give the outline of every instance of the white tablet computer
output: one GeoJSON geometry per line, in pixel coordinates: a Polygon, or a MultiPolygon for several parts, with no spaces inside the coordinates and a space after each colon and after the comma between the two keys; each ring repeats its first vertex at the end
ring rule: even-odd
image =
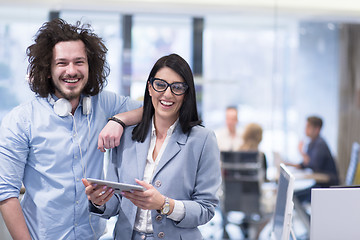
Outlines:
{"type": "Polygon", "coordinates": [[[115,182],[103,180],[88,178],[87,177],[87,181],[92,184],[105,185],[110,188],[114,189],[115,193],[117,193],[119,194],[124,191],[133,191],[135,190],[139,191],[143,191],[147,190],[143,187],[139,185],[128,184],[115,182]]]}

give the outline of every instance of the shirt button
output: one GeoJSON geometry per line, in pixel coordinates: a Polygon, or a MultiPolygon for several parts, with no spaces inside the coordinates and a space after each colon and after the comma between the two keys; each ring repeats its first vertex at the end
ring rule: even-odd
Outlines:
{"type": "Polygon", "coordinates": [[[81,180],[78,178],[75,180],[79,182],[81,180]]]}
{"type": "Polygon", "coordinates": [[[162,181],[158,180],[155,182],[155,186],[158,187],[160,187],[162,183],[160,182],[162,181]]]}
{"type": "Polygon", "coordinates": [[[164,232],[159,232],[158,235],[159,238],[164,238],[165,235],[164,232]]]}
{"type": "Polygon", "coordinates": [[[77,225],[79,224],[75,223],[75,227],[79,226],[77,225]]]}
{"type": "Polygon", "coordinates": [[[76,201],[76,204],[79,204],[79,201],[76,201]]]}
{"type": "Polygon", "coordinates": [[[157,215],[156,218],[157,221],[161,221],[162,220],[162,216],[161,215],[157,215]]]}

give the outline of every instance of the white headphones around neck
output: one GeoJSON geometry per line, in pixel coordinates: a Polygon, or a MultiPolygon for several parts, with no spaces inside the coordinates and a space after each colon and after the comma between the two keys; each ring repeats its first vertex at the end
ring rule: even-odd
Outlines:
{"type": "MultiPolygon", "coordinates": [[[[67,99],[63,98],[61,98],[56,101],[54,99],[51,95],[52,94],[49,94],[48,99],[49,103],[54,106],[53,107],[54,111],[57,115],[61,117],[65,117],[71,114],[72,108],[71,104],[67,99]]],[[[85,115],[89,115],[91,112],[91,98],[87,96],[82,98],[82,113],[85,115]]]]}

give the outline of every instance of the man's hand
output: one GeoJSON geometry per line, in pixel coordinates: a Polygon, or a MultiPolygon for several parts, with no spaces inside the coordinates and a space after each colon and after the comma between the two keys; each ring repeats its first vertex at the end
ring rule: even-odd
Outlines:
{"type": "Polygon", "coordinates": [[[310,157],[304,152],[304,142],[302,141],[300,141],[298,147],[298,149],[303,159],[303,165],[307,166],[308,165],[310,161],[310,157]]]}
{"type": "Polygon", "coordinates": [[[310,162],[310,157],[306,154],[304,154],[303,157],[303,163],[306,167],[310,162]]]}
{"type": "MultiPolygon", "coordinates": [[[[111,120],[113,121],[109,121],[100,133],[98,139],[98,148],[101,152],[105,152],[105,149],[109,149],[117,147],[120,143],[120,140],[124,130],[122,126],[118,122],[111,120]]],[[[141,120],[143,111],[143,107],[140,107],[140,108],[132,110],[127,112],[119,113],[113,117],[121,120],[126,126],[130,126],[139,123],[141,120]]]]}
{"type": "Polygon", "coordinates": [[[305,153],[303,152],[304,146],[304,141],[300,141],[298,145],[298,149],[301,154],[305,153]]]}
{"type": "Polygon", "coordinates": [[[101,152],[105,152],[105,149],[115,148],[116,147],[120,144],[120,140],[124,130],[122,126],[118,123],[114,121],[109,121],[99,134],[98,141],[98,148],[101,152]]]}

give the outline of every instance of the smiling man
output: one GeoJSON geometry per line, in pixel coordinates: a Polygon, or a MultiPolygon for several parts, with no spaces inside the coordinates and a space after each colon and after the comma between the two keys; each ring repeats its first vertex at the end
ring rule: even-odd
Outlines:
{"type": "Polygon", "coordinates": [[[81,40],[77,40],[73,41],[60,42],[55,45],[53,49],[53,58],[51,64],[51,77],[54,85],[55,91],[55,96],[59,98],[64,98],[68,100],[71,104],[73,114],[79,103],[79,97],[81,93],[88,81],[88,75],[89,67],[85,50],[85,44],[81,40]]]}
{"type": "Polygon", "coordinates": [[[89,177],[94,178],[102,178],[103,170],[103,153],[97,149],[99,134],[109,119],[114,120],[109,122],[117,127],[111,136],[105,134],[99,141],[100,149],[105,146],[114,146],[114,138],[120,139],[124,126],[136,123],[140,120],[139,103],[113,93],[103,91],[109,71],[106,61],[107,49],[100,38],[92,32],[89,25],[71,25],[60,19],[45,23],[35,36],[35,43],[28,47],[27,52],[29,59],[29,86],[35,94],[33,99],[15,108],[3,119],[0,131],[0,210],[11,235],[15,239],[97,239],[104,233],[105,222],[96,216],[91,216],[87,208],[88,202],[81,179],[89,177]],[[26,191],[20,204],[18,198],[22,183],[25,187],[26,191]],[[136,108],[129,114],[125,112],[136,108]]]}

